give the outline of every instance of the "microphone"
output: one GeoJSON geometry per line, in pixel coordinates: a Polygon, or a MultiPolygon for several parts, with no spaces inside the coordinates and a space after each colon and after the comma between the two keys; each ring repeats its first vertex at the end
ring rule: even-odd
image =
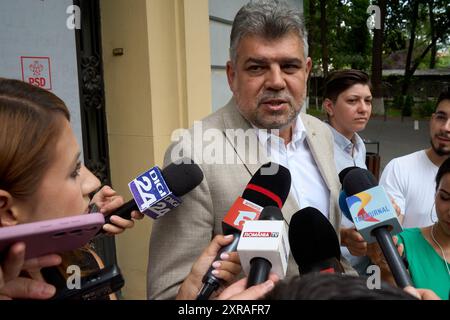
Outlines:
{"type": "MultiPolygon", "coordinates": [[[[346,201],[347,195],[344,190],[341,189],[338,200],[339,206],[341,210],[344,215],[349,221],[353,221],[348,207],[346,201]]],[[[344,168],[338,175],[339,176],[339,180],[342,186],[344,178],[346,177],[349,172],[360,167],[355,166],[351,166],[351,167],[344,168]]]]}
{"type": "Polygon", "coordinates": [[[270,206],[264,208],[258,221],[247,221],[244,225],[237,250],[239,254],[241,264],[243,269],[248,276],[247,284],[247,288],[264,282],[268,279],[271,269],[278,275],[280,279],[284,278],[286,274],[289,253],[290,251],[287,234],[281,210],[278,207],[270,206]]]}
{"type": "Polygon", "coordinates": [[[170,164],[162,170],[156,166],[145,172],[129,183],[129,188],[134,198],[124,204],[112,213],[105,217],[106,223],[110,223],[110,219],[112,215],[117,215],[126,219],[131,219],[131,211],[137,210],[154,219],[158,219],[174,208],[179,206],[182,202],[179,198],[192,190],[202,182],[203,178],[203,173],[198,165],[194,163],[191,159],[185,158],[170,164]]]}
{"type": "Polygon", "coordinates": [[[338,174],[339,180],[342,186],[344,178],[346,177],[349,172],[355,169],[359,168],[361,167],[354,166],[350,166],[352,167],[347,167],[345,168],[338,174]]]}
{"type": "Polygon", "coordinates": [[[338,237],[334,228],[328,220],[318,209],[311,207],[307,207],[300,210],[292,216],[288,232],[289,236],[289,242],[292,254],[298,266],[300,275],[302,275],[313,272],[324,273],[344,273],[344,269],[340,262],[341,252],[338,237]]]}
{"type": "Polygon", "coordinates": [[[350,214],[349,219],[354,222],[356,228],[368,243],[378,242],[389,266],[397,285],[402,288],[412,284],[410,277],[393,241],[391,236],[401,232],[402,228],[399,222],[395,211],[383,187],[379,186],[374,176],[370,171],[363,169],[354,169],[348,173],[343,182],[343,188],[347,196],[346,201],[350,214]]]}
{"type": "MultiPolygon", "coordinates": [[[[222,253],[236,251],[239,242],[242,229],[246,221],[258,219],[264,207],[271,206],[275,206],[281,209],[288,196],[291,184],[291,176],[288,169],[280,165],[269,162],[258,169],[247,185],[241,197],[238,197],[225,216],[222,222],[223,235],[233,234],[234,236],[232,243],[222,248],[215,257],[214,261],[219,261],[222,253]],[[273,165],[277,165],[278,169],[276,173],[272,175],[264,175],[263,172],[273,165]]],[[[215,269],[211,266],[202,279],[203,285],[197,297],[197,300],[207,300],[214,291],[220,286],[221,280],[211,273],[215,269]]]]}

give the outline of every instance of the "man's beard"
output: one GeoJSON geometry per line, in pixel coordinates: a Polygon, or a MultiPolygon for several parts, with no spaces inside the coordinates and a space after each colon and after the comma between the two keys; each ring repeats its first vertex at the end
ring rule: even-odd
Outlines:
{"type": "Polygon", "coordinates": [[[442,148],[436,147],[433,143],[433,141],[434,140],[430,139],[430,143],[433,150],[437,155],[443,157],[441,156],[446,156],[450,155],[450,150],[445,150],[442,148]]]}
{"type": "MultiPolygon", "coordinates": [[[[272,121],[270,123],[267,119],[267,114],[265,117],[261,114],[258,115],[258,110],[255,111],[253,118],[256,126],[260,128],[271,129],[277,129],[281,130],[291,125],[295,120],[300,112],[300,108],[298,111],[293,107],[291,106],[288,111],[286,116],[286,120],[282,121],[272,121]]],[[[275,111],[273,113],[272,111],[272,116],[276,116],[279,112],[275,111]]]]}
{"type": "Polygon", "coordinates": [[[289,93],[285,92],[274,92],[266,91],[259,97],[257,102],[258,106],[254,112],[253,116],[253,120],[255,125],[260,128],[271,129],[276,129],[281,130],[285,128],[290,126],[294,122],[301,110],[301,108],[304,102],[304,99],[301,100],[300,107],[296,108],[294,99],[289,93]],[[266,101],[269,99],[281,99],[287,101],[289,108],[287,111],[272,111],[269,115],[273,117],[277,117],[277,120],[273,121],[268,120],[263,114],[259,113],[259,106],[262,101],[266,101]],[[285,118],[285,120],[281,120],[279,117],[285,118]]]}

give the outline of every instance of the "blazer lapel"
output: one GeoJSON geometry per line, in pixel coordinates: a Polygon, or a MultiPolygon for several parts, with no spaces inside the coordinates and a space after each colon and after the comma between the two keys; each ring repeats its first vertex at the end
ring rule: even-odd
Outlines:
{"type": "Polygon", "coordinates": [[[234,149],[238,157],[252,177],[262,165],[270,161],[267,157],[266,153],[260,143],[259,143],[257,135],[254,129],[244,117],[239,113],[234,98],[226,105],[226,110],[223,115],[224,125],[225,129],[223,133],[228,141],[234,149]]]}

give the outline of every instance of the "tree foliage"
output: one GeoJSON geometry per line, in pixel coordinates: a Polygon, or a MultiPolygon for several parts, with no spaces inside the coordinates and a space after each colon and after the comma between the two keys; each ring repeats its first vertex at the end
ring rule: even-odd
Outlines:
{"type": "MultiPolygon", "coordinates": [[[[383,39],[383,68],[405,69],[406,73],[413,73],[419,67],[425,68],[439,66],[438,52],[448,47],[450,40],[450,6],[448,0],[387,0],[383,39]],[[409,45],[413,46],[409,65],[406,66],[409,45]]],[[[320,39],[326,38],[325,44],[328,51],[326,55],[329,69],[354,68],[365,70],[370,70],[372,51],[372,35],[366,24],[369,15],[366,11],[372,1],[366,0],[304,0],[305,15],[311,39],[312,37],[310,54],[313,59],[316,71],[322,71],[323,61],[323,46],[320,39]],[[322,17],[326,20],[326,26],[325,35],[321,29],[321,6],[324,2],[326,6],[326,17],[322,17]]],[[[375,0],[373,4],[378,4],[375,0]]]]}
{"type": "Polygon", "coordinates": [[[304,0],[305,15],[310,36],[314,41],[311,45],[310,55],[315,63],[315,71],[322,71],[323,61],[323,50],[320,39],[325,36],[328,53],[328,64],[330,70],[345,68],[352,68],[366,70],[370,69],[371,53],[371,37],[366,22],[369,16],[366,11],[369,5],[369,0],[355,0],[351,1],[345,0],[324,1],[318,0],[304,0]],[[324,35],[320,27],[321,17],[320,3],[326,3],[326,32],[324,35]]]}
{"type": "Polygon", "coordinates": [[[384,68],[404,69],[413,72],[417,68],[435,68],[439,61],[438,52],[448,47],[450,34],[450,6],[447,0],[393,0],[388,2],[385,26],[384,59],[384,68]],[[407,52],[411,44],[413,44],[411,58],[407,66],[407,52]],[[414,35],[414,39],[410,38],[414,35]]]}

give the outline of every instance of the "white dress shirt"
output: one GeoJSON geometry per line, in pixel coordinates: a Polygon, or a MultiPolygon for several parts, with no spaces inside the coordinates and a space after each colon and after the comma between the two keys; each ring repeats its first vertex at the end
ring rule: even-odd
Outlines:
{"type": "Polygon", "coordinates": [[[259,129],[255,127],[259,141],[267,152],[268,157],[271,161],[282,165],[289,169],[291,176],[291,189],[300,209],[310,206],[320,210],[328,219],[329,215],[329,210],[330,192],[318,168],[308,145],[306,137],[306,130],[300,116],[298,116],[294,125],[291,142],[285,145],[284,139],[264,129],[259,129]]]}

